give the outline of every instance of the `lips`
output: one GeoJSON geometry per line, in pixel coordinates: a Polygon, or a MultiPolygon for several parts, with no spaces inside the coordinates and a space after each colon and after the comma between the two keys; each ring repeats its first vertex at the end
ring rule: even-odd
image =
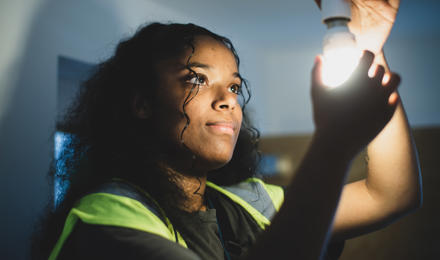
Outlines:
{"type": "Polygon", "coordinates": [[[234,121],[229,121],[223,120],[225,121],[215,121],[209,122],[206,124],[209,128],[215,132],[222,133],[230,134],[234,134],[234,133],[238,126],[234,121]]]}

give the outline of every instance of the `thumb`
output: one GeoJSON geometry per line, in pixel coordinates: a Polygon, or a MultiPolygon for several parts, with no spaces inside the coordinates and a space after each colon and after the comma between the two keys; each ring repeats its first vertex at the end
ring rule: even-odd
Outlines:
{"type": "Polygon", "coordinates": [[[312,86],[313,88],[324,85],[323,84],[322,81],[322,57],[321,55],[317,55],[315,58],[314,66],[312,72],[312,86]]]}

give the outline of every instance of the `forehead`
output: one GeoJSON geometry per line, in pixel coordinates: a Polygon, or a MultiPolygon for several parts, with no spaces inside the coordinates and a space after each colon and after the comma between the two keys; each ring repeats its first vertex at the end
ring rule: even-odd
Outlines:
{"type": "MultiPolygon", "coordinates": [[[[194,40],[194,53],[192,54],[191,61],[195,61],[199,62],[213,65],[226,66],[233,70],[237,70],[237,66],[235,58],[231,50],[222,43],[208,36],[197,36],[194,40]]],[[[184,55],[187,57],[189,56],[192,50],[190,48],[188,55],[184,55]]]]}
{"type": "Polygon", "coordinates": [[[236,62],[235,57],[231,50],[222,43],[208,36],[196,36],[193,41],[194,53],[190,46],[180,57],[176,58],[167,59],[159,62],[156,66],[159,72],[159,76],[164,76],[164,74],[171,73],[173,74],[178,73],[184,69],[188,63],[194,63],[203,64],[216,69],[225,69],[232,73],[238,73],[237,63],[236,62]]]}

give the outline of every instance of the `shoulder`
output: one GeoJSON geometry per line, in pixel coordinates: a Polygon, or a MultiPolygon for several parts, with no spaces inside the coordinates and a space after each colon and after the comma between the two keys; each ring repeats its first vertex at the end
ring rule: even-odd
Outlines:
{"type": "Polygon", "coordinates": [[[221,193],[227,197],[232,201],[243,207],[246,211],[252,215],[262,228],[270,224],[270,220],[276,213],[282,205],[284,198],[284,190],[279,186],[268,184],[257,178],[250,178],[242,182],[233,185],[221,186],[215,184],[211,182],[207,182],[207,186],[221,193]]]}
{"type": "Polygon", "coordinates": [[[158,235],[170,240],[175,240],[174,231],[167,224],[167,219],[161,212],[160,208],[156,206],[155,201],[146,194],[132,186],[126,183],[116,181],[104,184],[94,191],[80,199],[79,201],[71,211],[72,218],[77,218],[86,224],[97,225],[102,225],[129,228],[158,235]]]}
{"type": "Polygon", "coordinates": [[[92,259],[94,254],[101,255],[107,253],[111,259],[117,259],[126,258],[129,250],[139,251],[139,256],[127,258],[140,260],[144,255],[157,256],[149,259],[175,259],[176,255],[188,255],[183,259],[199,259],[186,249],[186,245],[179,234],[175,233],[173,228],[152,199],[134,186],[121,182],[109,182],[81,198],[71,210],[67,218],[61,235],[52,253],[55,257],[60,252],[61,259],[69,259],[68,255],[75,255],[74,259],[92,259]]]}
{"type": "Polygon", "coordinates": [[[150,233],[128,228],[102,225],[92,225],[80,221],[77,225],[67,241],[60,254],[58,259],[189,259],[194,260],[199,258],[196,254],[174,242],[150,233]]]}

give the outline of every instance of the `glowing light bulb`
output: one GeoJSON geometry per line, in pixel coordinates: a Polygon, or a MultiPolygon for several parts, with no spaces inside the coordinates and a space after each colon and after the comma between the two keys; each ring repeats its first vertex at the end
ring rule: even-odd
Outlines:
{"type": "Polygon", "coordinates": [[[324,38],[323,45],[323,56],[322,79],[324,84],[330,87],[336,87],[344,83],[350,76],[358,65],[361,54],[360,50],[357,47],[354,35],[350,33],[346,25],[345,26],[340,22],[341,25],[330,28],[324,38]]]}
{"type": "Polygon", "coordinates": [[[328,30],[324,37],[323,44],[323,58],[322,79],[324,84],[330,87],[336,87],[344,83],[350,76],[358,64],[361,54],[357,47],[355,37],[349,30],[347,25],[351,18],[350,0],[321,0],[321,8],[323,21],[327,26],[328,30]]]}

